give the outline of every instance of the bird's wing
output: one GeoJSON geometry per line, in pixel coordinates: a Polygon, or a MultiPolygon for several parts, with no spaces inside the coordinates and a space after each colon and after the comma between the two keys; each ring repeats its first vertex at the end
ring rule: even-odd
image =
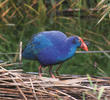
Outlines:
{"type": "Polygon", "coordinates": [[[24,50],[23,51],[23,57],[29,59],[37,59],[37,54],[44,49],[48,47],[54,46],[53,45],[50,40],[43,35],[39,35],[35,34],[36,35],[33,35],[31,39],[28,43],[24,50]]]}
{"type": "Polygon", "coordinates": [[[42,52],[43,53],[45,49],[47,54],[52,52],[49,52],[49,49],[51,49],[51,51],[55,51],[57,52],[62,51],[62,47],[64,43],[64,42],[66,39],[67,38],[65,34],[61,32],[57,31],[43,31],[45,32],[41,32],[38,34],[34,34],[29,42],[23,52],[24,58],[31,59],[36,59],[39,52],[42,52]],[[47,50],[48,47],[48,52],[47,50]]]}

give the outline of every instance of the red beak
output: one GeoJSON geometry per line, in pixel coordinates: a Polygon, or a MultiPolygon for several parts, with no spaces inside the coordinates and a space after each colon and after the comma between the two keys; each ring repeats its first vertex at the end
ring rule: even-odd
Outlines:
{"type": "Polygon", "coordinates": [[[88,51],[88,47],[87,46],[83,40],[83,39],[79,37],[79,38],[81,42],[81,46],[79,47],[83,49],[83,50],[88,51]]]}

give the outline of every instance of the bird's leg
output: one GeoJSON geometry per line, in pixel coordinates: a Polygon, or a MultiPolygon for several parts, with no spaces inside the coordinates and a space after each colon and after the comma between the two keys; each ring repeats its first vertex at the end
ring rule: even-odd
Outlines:
{"type": "Polygon", "coordinates": [[[39,72],[39,76],[42,77],[42,73],[41,75],[42,71],[42,67],[41,64],[38,68],[39,72]]]}
{"type": "Polygon", "coordinates": [[[49,66],[49,73],[53,79],[54,78],[55,78],[54,74],[52,72],[52,66],[49,66]]]}
{"type": "Polygon", "coordinates": [[[58,70],[61,68],[62,64],[60,64],[56,69],[55,73],[56,73],[57,76],[59,76],[58,70]]]}

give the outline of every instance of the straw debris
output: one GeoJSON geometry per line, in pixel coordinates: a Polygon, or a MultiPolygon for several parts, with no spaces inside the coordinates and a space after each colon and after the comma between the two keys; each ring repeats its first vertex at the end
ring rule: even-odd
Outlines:
{"type": "Polygon", "coordinates": [[[84,76],[66,75],[62,75],[54,79],[47,77],[39,77],[39,76],[27,73],[22,73],[24,72],[20,69],[16,70],[8,70],[0,66],[0,100],[22,100],[45,100],[43,99],[50,100],[89,100],[110,100],[110,77],[92,77],[88,79],[88,76],[84,76]],[[89,83],[92,82],[92,85],[89,83]]]}

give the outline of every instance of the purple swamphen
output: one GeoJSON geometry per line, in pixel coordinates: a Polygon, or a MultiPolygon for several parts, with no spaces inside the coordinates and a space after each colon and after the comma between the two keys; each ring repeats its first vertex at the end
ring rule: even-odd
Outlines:
{"type": "Polygon", "coordinates": [[[37,34],[34,34],[29,42],[24,49],[22,54],[23,58],[33,60],[37,60],[39,61],[41,65],[39,67],[39,76],[43,76],[41,74],[42,69],[41,71],[42,66],[49,66],[49,72],[51,76],[51,77],[55,78],[55,77],[52,72],[52,65],[58,64],[65,61],[70,58],[74,55],[77,48],[79,47],[86,51],[88,51],[88,47],[87,46],[84,42],[83,39],[77,36],[75,36],[67,37],[63,32],[57,31],[43,31],[45,32],[41,32],[37,34]]]}

